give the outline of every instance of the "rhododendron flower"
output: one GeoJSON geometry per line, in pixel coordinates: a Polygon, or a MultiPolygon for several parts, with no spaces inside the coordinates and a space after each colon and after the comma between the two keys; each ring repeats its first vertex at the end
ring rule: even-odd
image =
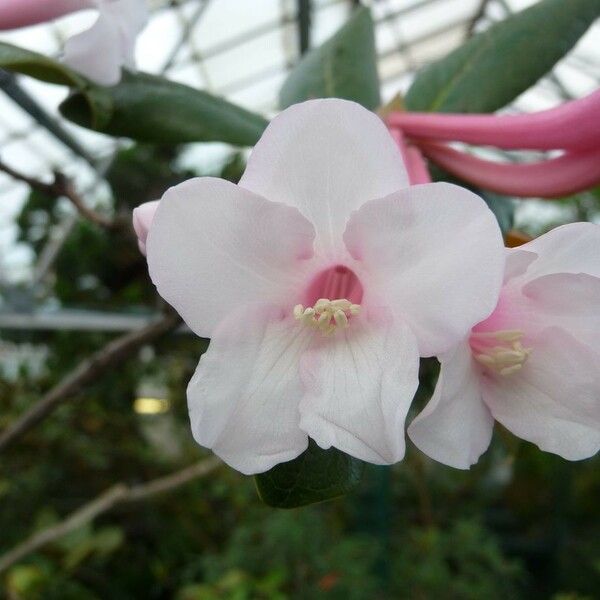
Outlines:
{"type": "Polygon", "coordinates": [[[530,114],[516,115],[473,115],[397,112],[390,113],[387,117],[388,126],[399,136],[407,136],[428,158],[454,175],[483,188],[503,194],[555,198],[580,192],[600,183],[600,121],[597,117],[600,107],[600,89],[585,97],[565,103],[555,108],[530,114]],[[446,141],[458,141],[507,149],[564,150],[560,157],[522,164],[501,163],[476,157],[446,145],[446,141]]]}
{"type": "Polygon", "coordinates": [[[417,386],[419,354],[433,355],[456,344],[474,324],[492,312],[501,285],[504,257],[500,231],[491,212],[479,197],[457,186],[441,183],[408,187],[407,176],[397,146],[379,118],[353,102],[332,99],[308,101],[285,110],[271,122],[250,157],[239,186],[213,177],[192,179],[168,190],[157,207],[145,242],[150,275],[162,297],[175,307],[195,334],[213,339],[187,389],[193,435],[199,444],[209,447],[234,468],[248,474],[260,472],[300,455],[308,446],[308,435],[324,448],[333,446],[357,458],[379,464],[396,463],[404,454],[404,420],[417,386]]]}
{"type": "Polygon", "coordinates": [[[518,248],[507,250],[507,261],[503,287],[498,304],[491,316],[474,327],[467,339],[441,358],[441,372],[432,399],[408,429],[409,436],[421,450],[436,460],[458,468],[466,468],[475,463],[490,443],[494,419],[518,436],[569,460],[584,459],[596,453],[600,445],[600,226],[588,223],[578,223],[560,227],[518,248]]]}
{"type": "Polygon", "coordinates": [[[145,0],[4,0],[0,7],[0,29],[9,29],[35,24],[59,17],[65,14],[92,7],[98,10],[98,17],[91,28],[67,40],[64,51],[65,63],[98,84],[108,86],[117,84],[120,80],[122,67],[135,69],[134,53],[136,37],[147,23],[148,15],[145,0]]]}
{"type": "Polygon", "coordinates": [[[146,243],[148,232],[152,223],[154,216],[159,204],[159,201],[152,201],[143,204],[133,210],[132,218],[134,231],[137,237],[139,250],[142,254],[146,255],[146,243]]]}

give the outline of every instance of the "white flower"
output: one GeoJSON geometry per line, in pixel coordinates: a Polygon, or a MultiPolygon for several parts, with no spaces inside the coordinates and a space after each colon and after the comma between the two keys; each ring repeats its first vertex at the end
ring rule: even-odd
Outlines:
{"type": "MultiPolygon", "coordinates": [[[[109,86],[117,84],[120,80],[122,67],[135,71],[135,59],[134,54],[136,38],[149,20],[145,0],[92,0],[99,13],[97,19],[91,28],[67,40],[64,51],[64,59],[66,64],[100,85],[109,86]]],[[[83,0],[81,4],[90,5],[89,0],[83,0]]]]}
{"type": "Polygon", "coordinates": [[[120,80],[122,66],[135,71],[134,49],[137,35],[145,26],[149,17],[145,0],[1,0],[0,5],[0,30],[19,28],[55,19],[66,14],[86,9],[97,9],[99,16],[91,28],[67,40],[65,47],[65,61],[67,65],[98,84],[108,86],[117,84],[120,80]]]}
{"type": "Polygon", "coordinates": [[[441,373],[431,401],[409,427],[408,432],[413,442],[425,453],[442,463],[464,469],[475,463],[491,442],[494,419],[518,436],[569,460],[579,460],[594,455],[600,448],[600,226],[588,223],[577,223],[560,227],[516,249],[508,250],[505,279],[499,302],[492,315],[474,328],[467,339],[441,358],[441,373]]]}
{"type": "Polygon", "coordinates": [[[501,285],[504,257],[501,235],[493,215],[482,200],[465,189],[441,183],[408,187],[406,172],[398,150],[386,128],[376,116],[352,102],[331,99],[310,101],[287,109],[273,120],[252,153],[239,186],[211,177],[192,179],[167,191],[152,218],[149,213],[137,222],[151,223],[146,242],[150,275],[161,295],[176,308],[194,332],[212,341],[187,389],[193,435],[198,443],[211,449],[233,467],[247,474],[265,471],[304,452],[310,435],[322,448],[334,447],[366,461],[384,465],[402,459],[404,452],[404,420],[418,383],[418,357],[448,350],[493,310],[501,285]]]}

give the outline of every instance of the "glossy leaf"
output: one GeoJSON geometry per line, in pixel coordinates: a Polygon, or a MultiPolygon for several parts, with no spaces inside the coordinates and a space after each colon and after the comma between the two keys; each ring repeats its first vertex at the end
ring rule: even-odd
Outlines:
{"type": "Polygon", "coordinates": [[[41,54],[17,47],[13,45],[5,43],[0,43],[0,67],[4,69],[28,75],[34,78],[45,82],[74,87],[85,87],[87,80],[83,77],[65,65],[41,54]]]}
{"type": "Polygon", "coordinates": [[[30,76],[34,78],[48,83],[68,86],[78,90],[82,102],[85,106],[93,127],[102,127],[108,122],[112,108],[110,97],[104,88],[96,86],[87,79],[60,62],[56,61],[41,54],[17,47],[10,44],[0,43],[0,68],[10,71],[30,76]]]}
{"type": "Polygon", "coordinates": [[[280,92],[280,107],[285,108],[292,104],[313,98],[334,97],[354,100],[369,109],[375,109],[380,103],[373,21],[368,8],[359,8],[336,34],[322,45],[308,52],[290,73],[280,92]]]}
{"type": "Polygon", "coordinates": [[[241,146],[251,146],[257,142],[267,124],[264,118],[205,92],[177,83],[147,74],[124,73],[121,83],[113,87],[103,88],[110,96],[113,109],[110,119],[100,127],[94,127],[86,97],[77,92],[60,105],[60,110],[65,117],[82,126],[115,136],[124,136],[143,142],[172,144],[190,142],[219,141],[241,146]]]}
{"type": "Polygon", "coordinates": [[[351,491],[359,484],[364,466],[362,462],[347,455],[333,448],[324,451],[311,440],[308,449],[296,459],[278,465],[269,471],[256,476],[256,485],[261,499],[268,505],[280,508],[293,508],[338,497],[351,491]]]}
{"type": "Polygon", "coordinates": [[[505,106],[547,74],[552,68],[575,44],[600,14],[600,0],[542,0],[531,7],[506,19],[472,38],[462,46],[442,59],[430,65],[418,74],[405,99],[407,110],[447,112],[493,112],[505,106]]]}
{"type": "Polygon", "coordinates": [[[475,190],[475,192],[480,194],[494,214],[499,224],[501,231],[505,234],[510,230],[511,230],[514,224],[515,202],[512,198],[491,192],[479,190],[475,190]]]}

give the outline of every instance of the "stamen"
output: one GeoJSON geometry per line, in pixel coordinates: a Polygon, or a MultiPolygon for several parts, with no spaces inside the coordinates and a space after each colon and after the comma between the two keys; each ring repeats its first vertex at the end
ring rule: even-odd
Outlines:
{"type": "Polygon", "coordinates": [[[325,335],[330,335],[334,333],[339,329],[343,329],[348,327],[350,318],[359,314],[361,308],[359,304],[354,304],[345,298],[332,300],[325,298],[319,298],[313,307],[305,307],[301,304],[296,305],[293,309],[293,315],[296,320],[320,330],[325,335]]]}
{"type": "Polygon", "coordinates": [[[473,332],[470,338],[470,343],[475,360],[503,376],[507,376],[520,370],[530,356],[532,348],[524,348],[521,341],[524,334],[521,330],[502,330],[489,332],[473,332]],[[491,345],[494,341],[497,345],[491,345]]]}

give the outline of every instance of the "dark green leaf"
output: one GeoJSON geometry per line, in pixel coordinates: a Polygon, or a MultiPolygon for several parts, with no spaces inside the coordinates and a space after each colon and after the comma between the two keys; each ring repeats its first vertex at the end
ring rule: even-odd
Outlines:
{"type": "Polygon", "coordinates": [[[513,199],[508,197],[491,192],[479,190],[475,190],[485,201],[496,217],[498,221],[501,230],[504,234],[513,228],[515,207],[513,199]]]}
{"type": "Polygon", "coordinates": [[[251,146],[257,142],[267,124],[264,118],[230,103],[225,100],[187,86],[147,74],[124,73],[122,80],[117,86],[102,89],[110,95],[113,110],[110,119],[100,127],[94,127],[86,98],[80,93],[76,93],[61,104],[60,109],[64,116],[82,126],[116,136],[129,137],[141,142],[174,144],[179,143],[205,141],[219,141],[242,146],[251,146]]]}
{"type": "Polygon", "coordinates": [[[32,77],[45,82],[73,87],[84,88],[87,82],[87,80],[63,64],[38,53],[23,49],[13,45],[5,43],[0,43],[0,67],[4,69],[28,75],[32,77]]]}
{"type": "Polygon", "coordinates": [[[280,92],[280,107],[285,108],[295,103],[314,98],[335,97],[353,100],[370,109],[374,109],[379,105],[380,101],[373,23],[369,10],[361,7],[355,12],[347,23],[331,38],[322,45],[307,53],[295,68],[290,73],[280,92]]]}
{"type": "Polygon", "coordinates": [[[0,68],[27,75],[44,82],[72,87],[78,89],[82,104],[86,105],[86,110],[94,127],[102,127],[110,119],[111,105],[110,96],[105,88],[95,86],[88,80],[63,64],[43,55],[5,43],[0,43],[0,68]]]}
{"type": "Polygon", "coordinates": [[[268,505],[280,508],[293,508],[334,498],[352,491],[360,481],[364,465],[361,461],[353,458],[333,448],[326,450],[321,449],[317,444],[310,440],[308,449],[296,459],[278,465],[269,471],[256,476],[256,485],[261,499],[268,505]]]}
{"type": "Polygon", "coordinates": [[[461,112],[492,112],[503,107],[538,81],[570,50],[600,14],[600,0],[543,0],[531,7],[506,19],[475,36],[462,46],[441,60],[430,65],[418,74],[405,99],[407,108],[414,111],[461,112]]]}

